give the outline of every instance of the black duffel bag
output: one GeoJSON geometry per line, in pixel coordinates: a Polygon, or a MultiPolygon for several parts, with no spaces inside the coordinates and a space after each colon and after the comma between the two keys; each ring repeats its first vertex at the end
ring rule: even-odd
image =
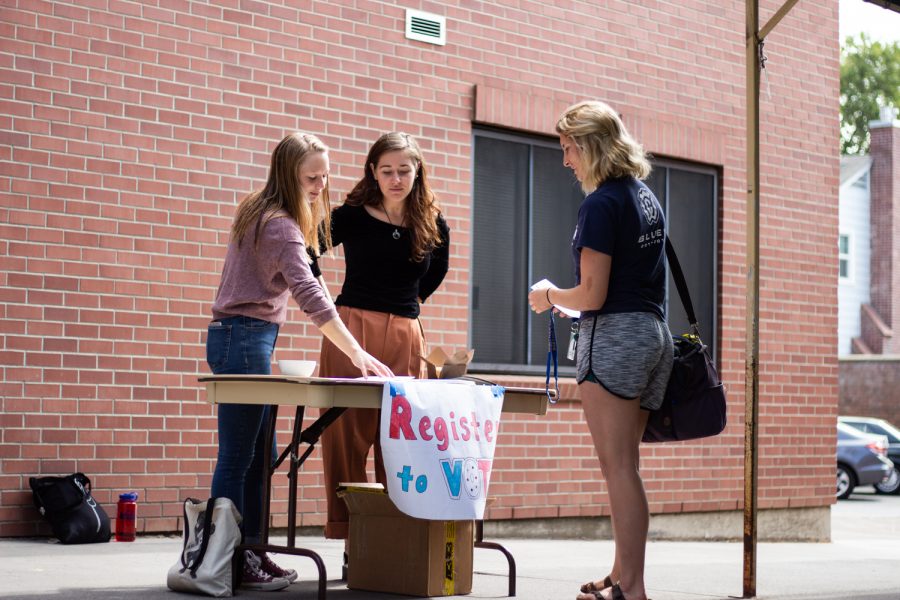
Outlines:
{"type": "Polygon", "coordinates": [[[34,505],[50,524],[54,536],[65,544],[108,542],[110,538],[110,520],[103,508],[96,503],[91,494],[91,481],[81,472],[61,477],[30,477],[29,483],[33,493],[34,505]]]}
{"type": "Polygon", "coordinates": [[[650,413],[642,441],[653,442],[682,441],[717,435],[723,431],[726,425],[726,401],[725,390],[706,346],[697,335],[685,334],[680,336],[673,336],[674,354],[673,367],[663,403],[659,409],[650,413]]]}
{"type": "Polygon", "coordinates": [[[684,276],[672,245],[667,236],[666,241],[666,253],[675,284],[689,321],[691,333],[673,337],[674,355],[673,367],[662,404],[659,409],[651,412],[641,441],[648,443],[690,440],[717,435],[723,431],[727,423],[726,414],[727,403],[725,389],[707,347],[700,338],[699,329],[684,276]]]}

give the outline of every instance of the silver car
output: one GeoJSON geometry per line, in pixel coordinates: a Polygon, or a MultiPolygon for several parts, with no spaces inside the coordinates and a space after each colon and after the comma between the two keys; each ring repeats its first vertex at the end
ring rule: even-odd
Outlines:
{"type": "Polygon", "coordinates": [[[856,487],[862,485],[873,485],[885,481],[893,471],[893,463],[886,458],[887,446],[887,438],[881,434],[880,436],[864,433],[846,424],[837,422],[837,465],[836,496],[839,500],[848,498],[856,487]]]}
{"type": "Polygon", "coordinates": [[[894,468],[888,479],[874,485],[876,492],[884,494],[900,494],[900,430],[885,420],[871,417],[841,416],[838,421],[870,434],[885,435],[888,442],[887,457],[892,461],[894,468]]]}

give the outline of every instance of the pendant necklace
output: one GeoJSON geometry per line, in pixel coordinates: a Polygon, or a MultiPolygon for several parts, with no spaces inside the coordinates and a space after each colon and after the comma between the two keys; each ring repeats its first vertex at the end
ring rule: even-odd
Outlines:
{"type": "MultiPolygon", "coordinates": [[[[399,231],[398,226],[394,226],[393,222],[392,222],[388,213],[382,200],[381,206],[384,213],[390,225],[394,227],[393,233],[391,234],[394,240],[399,240],[401,236],[399,231]]],[[[401,223],[402,225],[402,218],[401,223]]]]}

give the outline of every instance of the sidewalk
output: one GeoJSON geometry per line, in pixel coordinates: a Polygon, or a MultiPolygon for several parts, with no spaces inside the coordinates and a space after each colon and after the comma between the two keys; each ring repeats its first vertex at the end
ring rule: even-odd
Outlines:
{"type": "MultiPolygon", "coordinates": [[[[791,543],[767,543],[758,545],[757,598],[787,600],[900,600],[900,521],[892,506],[900,506],[900,497],[891,497],[890,515],[876,510],[860,516],[859,505],[839,503],[833,510],[833,543],[823,544],[791,543]]],[[[180,538],[147,537],[134,542],[67,546],[45,540],[0,540],[0,597],[20,599],[124,599],[173,600],[192,597],[170,592],[165,585],[166,570],[176,559],[181,547],[180,538]]],[[[742,597],[742,545],[738,543],[697,542],[651,542],[648,547],[646,584],[652,600],[725,600],[742,597]]],[[[499,540],[515,555],[518,570],[517,598],[521,600],[573,600],[581,583],[593,576],[602,576],[612,561],[613,545],[608,541],[547,540],[499,540]]],[[[297,545],[316,550],[323,558],[329,575],[328,597],[340,600],[384,600],[395,596],[348,590],[339,580],[342,543],[313,536],[297,539],[297,545]]],[[[476,549],[473,592],[462,599],[506,598],[506,559],[495,550],[476,549]]],[[[277,562],[298,570],[301,578],[287,590],[279,592],[239,592],[239,598],[316,600],[315,568],[309,559],[282,555],[277,562]]]]}

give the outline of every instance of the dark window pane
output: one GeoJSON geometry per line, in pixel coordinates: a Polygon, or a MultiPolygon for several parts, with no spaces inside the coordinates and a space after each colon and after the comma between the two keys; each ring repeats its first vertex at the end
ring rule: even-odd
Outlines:
{"type": "Polygon", "coordinates": [[[474,361],[524,365],[526,361],[527,277],[527,211],[529,160],[527,145],[486,137],[476,137],[474,152],[474,196],[472,322],[474,361]]]}
{"type": "MultiPolygon", "coordinates": [[[[715,234],[714,177],[709,174],[669,168],[667,211],[669,236],[676,251],[684,274],[704,342],[715,352],[713,340],[716,332],[714,317],[715,287],[715,234]]],[[[669,280],[669,290],[668,317],[670,328],[675,335],[687,332],[690,328],[670,273],[669,280]]]]}
{"type": "MultiPolygon", "coordinates": [[[[562,288],[575,284],[570,243],[583,193],[570,170],[562,166],[562,153],[552,141],[535,137],[477,131],[474,137],[472,346],[476,349],[475,362],[488,370],[542,372],[546,360],[548,315],[535,315],[528,310],[526,294],[529,285],[546,277],[562,288]]],[[[656,165],[646,183],[654,191],[667,215],[670,236],[678,252],[705,342],[715,351],[716,253],[716,182],[714,173],[683,169],[664,163],[656,165]]],[[[674,334],[688,331],[687,319],[670,276],[668,294],[669,324],[674,334]]],[[[571,373],[572,362],[564,358],[569,339],[569,319],[558,318],[557,331],[560,365],[571,373]]]]}
{"type": "MultiPolygon", "coordinates": [[[[566,288],[574,286],[574,274],[571,253],[571,241],[574,231],[578,209],[583,199],[583,193],[571,170],[563,166],[561,149],[533,146],[532,273],[530,284],[545,278],[549,279],[559,287],[566,288]]],[[[546,364],[548,338],[549,312],[538,315],[531,314],[531,364],[546,364]]],[[[571,320],[560,316],[556,322],[560,365],[575,365],[564,356],[569,342],[571,320]]]]}
{"type": "Polygon", "coordinates": [[[668,174],[668,168],[662,168],[654,167],[649,177],[644,182],[656,196],[660,203],[665,214],[669,214],[666,200],[666,189],[668,174]]]}

